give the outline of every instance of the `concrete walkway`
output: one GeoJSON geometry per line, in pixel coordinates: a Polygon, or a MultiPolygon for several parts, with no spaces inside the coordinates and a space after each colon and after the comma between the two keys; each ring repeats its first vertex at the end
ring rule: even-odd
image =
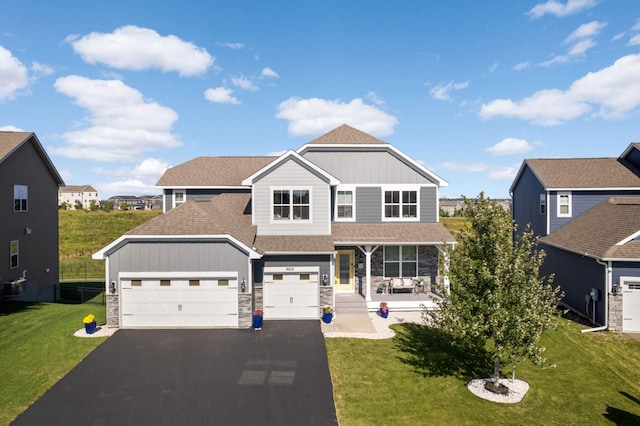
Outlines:
{"type": "Polygon", "coordinates": [[[396,333],[389,328],[390,325],[400,323],[414,323],[424,325],[425,321],[422,318],[422,312],[395,312],[391,311],[386,319],[381,317],[375,312],[370,312],[367,314],[345,314],[336,316],[330,324],[321,323],[322,332],[326,338],[344,337],[349,338],[380,339],[392,338],[396,333]]]}

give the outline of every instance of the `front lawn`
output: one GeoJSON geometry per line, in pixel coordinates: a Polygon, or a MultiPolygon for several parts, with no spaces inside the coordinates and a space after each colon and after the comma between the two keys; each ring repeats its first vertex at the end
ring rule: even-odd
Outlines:
{"type": "MultiPolygon", "coordinates": [[[[516,378],[529,382],[530,389],[523,401],[517,404],[499,404],[480,399],[466,389],[467,380],[479,377],[491,377],[492,364],[486,355],[453,348],[438,330],[410,324],[393,326],[397,334],[394,339],[372,340],[335,338],[325,339],[340,426],[380,424],[408,425],[425,424],[544,424],[548,425],[619,424],[640,424],[640,343],[623,336],[608,332],[580,333],[581,326],[561,317],[558,330],[545,332],[542,344],[547,347],[548,366],[542,369],[525,362],[516,369],[516,378]]],[[[510,376],[510,366],[505,366],[503,373],[510,376]]]]}
{"type": "Polygon", "coordinates": [[[88,314],[95,314],[98,325],[105,324],[105,308],[94,304],[74,305],[66,304],[2,302],[0,306],[0,384],[0,425],[6,425],[23,411],[48,389],[75,366],[106,338],[79,338],[72,335],[76,330],[83,327],[82,319],[88,314]]]}

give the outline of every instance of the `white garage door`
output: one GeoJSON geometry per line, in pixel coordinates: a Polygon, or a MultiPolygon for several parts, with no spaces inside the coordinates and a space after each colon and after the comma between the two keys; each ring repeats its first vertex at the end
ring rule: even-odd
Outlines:
{"type": "Polygon", "coordinates": [[[640,332],[640,280],[636,279],[635,281],[622,281],[623,293],[623,310],[622,314],[623,318],[623,331],[628,332],[640,332]]]}
{"type": "Polygon", "coordinates": [[[264,315],[265,319],[319,319],[319,311],[318,306],[319,302],[318,271],[269,271],[265,268],[263,295],[264,315]]]}
{"type": "Polygon", "coordinates": [[[238,327],[238,288],[236,275],[232,276],[197,278],[188,278],[172,275],[159,278],[129,277],[121,278],[121,293],[122,327],[164,328],[191,327],[238,327]]]}

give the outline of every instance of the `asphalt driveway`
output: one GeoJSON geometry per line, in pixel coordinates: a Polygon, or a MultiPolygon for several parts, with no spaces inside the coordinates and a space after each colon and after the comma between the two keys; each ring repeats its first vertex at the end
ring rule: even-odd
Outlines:
{"type": "Polygon", "coordinates": [[[95,350],[30,408],[15,420],[14,425],[246,425],[250,424],[279,425],[337,425],[325,346],[319,321],[267,321],[262,331],[246,330],[120,330],[95,350]]]}

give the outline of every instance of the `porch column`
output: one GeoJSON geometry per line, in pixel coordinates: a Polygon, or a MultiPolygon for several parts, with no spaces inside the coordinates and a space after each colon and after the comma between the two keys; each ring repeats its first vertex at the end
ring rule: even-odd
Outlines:
{"type": "Polygon", "coordinates": [[[365,299],[367,302],[371,301],[371,255],[379,246],[373,247],[369,245],[363,247],[365,248],[359,247],[357,248],[362,251],[365,255],[366,269],[366,293],[365,299]]]}
{"type": "Polygon", "coordinates": [[[438,251],[442,256],[443,261],[442,270],[444,274],[443,277],[443,289],[446,294],[448,294],[450,289],[449,272],[450,251],[453,247],[453,244],[450,249],[449,246],[445,244],[444,248],[440,246],[437,246],[438,251]]]}

